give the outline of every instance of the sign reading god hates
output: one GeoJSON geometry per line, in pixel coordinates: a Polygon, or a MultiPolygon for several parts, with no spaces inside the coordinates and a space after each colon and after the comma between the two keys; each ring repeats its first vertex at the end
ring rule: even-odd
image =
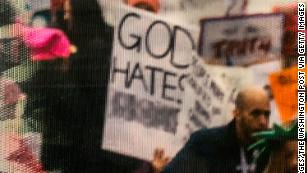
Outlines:
{"type": "Polygon", "coordinates": [[[245,66],[257,63],[261,63],[266,61],[278,59],[281,53],[283,26],[283,16],[280,14],[263,14],[259,15],[256,15],[233,17],[202,20],[199,53],[204,58],[207,63],[231,65],[240,65],[245,66]]]}
{"type": "Polygon", "coordinates": [[[154,148],[164,148],[167,155],[172,156],[176,154],[178,150],[183,144],[176,142],[175,134],[177,134],[177,129],[180,109],[182,104],[182,99],[184,88],[183,84],[188,74],[188,70],[195,54],[196,56],[196,44],[195,40],[197,33],[179,26],[171,24],[149,13],[127,7],[124,7],[118,10],[117,22],[115,29],[113,51],[108,90],[108,96],[107,109],[104,130],[103,149],[147,160],[152,160],[154,148]]]}

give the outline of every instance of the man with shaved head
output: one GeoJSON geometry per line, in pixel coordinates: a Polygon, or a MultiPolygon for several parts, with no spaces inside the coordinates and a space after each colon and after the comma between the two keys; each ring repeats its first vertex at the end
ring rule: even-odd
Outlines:
{"type": "Polygon", "coordinates": [[[258,151],[247,151],[248,145],[254,142],[252,137],[252,133],[268,129],[269,122],[270,110],[269,98],[265,90],[261,88],[249,87],[240,91],[235,102],[234,119],[225,126],[209,129],[202,129],[192,134],[189,140],[185,146],[176,156],[162,173],[258,173],[262,172],[268,159],[257,160],[258,151]]]}
{"type": "Polygon", "coordinates": [[[238,95],[235,103],[236,107],[234,111],[234,115],[235,127],[238,139],[242,144],[249,144],[254,141],[252,141],[251,134],[255,132],[261,131],[267,129],[269,124],[270,108],[269,99],[267,94],[264,89],[254,88],[248,88],[241,91],[238,95]]]}

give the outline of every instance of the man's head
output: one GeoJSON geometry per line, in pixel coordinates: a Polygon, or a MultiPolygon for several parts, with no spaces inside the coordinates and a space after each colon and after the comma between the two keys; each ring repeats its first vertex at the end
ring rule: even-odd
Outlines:
{"type": "Polygon", "coordinates": [[[238,138],[242,144],[248,144],[253,142],[251,135],[255,132],[261,131],[267,129],[269,124],[270,108],[269,99],[267,93],[262,88],[250,87],[240,91],[237,97],[236,102],[236,107],[234,111],[235,120],[236,126],[236,132],[238,138]]]}
{"type": "Polygon", "coordinates": [[[127,3],[128,5],[133,6],[140,9],[144,9],[144,10],[156,13],[158,13],[160,6],[159,0],[128,0],[127,3]]]}

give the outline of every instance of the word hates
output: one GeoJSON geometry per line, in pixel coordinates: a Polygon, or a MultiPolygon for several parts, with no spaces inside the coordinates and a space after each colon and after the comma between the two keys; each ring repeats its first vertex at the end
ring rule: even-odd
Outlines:
{"type": "Polygon", "coordinates": [[[159,94],[162,99],[180,104],[182,103],[181,98],[178,98],[178,92],[181,93],[184,91],[183,80],[189,76],[186,74],[178,74],[175,72],[151,65],[142,65],[138,62],[139,63],[125,62],[125,66],[119,67],[118,58],[114,57],[113,58],[111,74],[111,82],[116,84],[115,81],[119,81],[120,77],[124,79],[124,86],[127,90],[131,88],[135,82],[140,82],[147,93],[151,95],[155,95],[159,94]],[[178,82],[172,82],[176,80],[178,82]],[[159,80],[162,78],[162,81],[159,80]]]}

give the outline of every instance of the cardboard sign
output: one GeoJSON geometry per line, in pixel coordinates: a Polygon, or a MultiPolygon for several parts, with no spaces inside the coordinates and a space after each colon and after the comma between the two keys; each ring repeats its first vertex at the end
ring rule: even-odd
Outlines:
{"type": "Polygon", "coordinates": [[[178,132],[177,131],[178,122],[184,89],[183,83],[188,75],[188,70],[196,51],[195,33],[178,25],[173,25],[155,16],[139,10],[134,10],[128,7],[124,7],[118,10],[118,19],[115,28],[112,62],[109,83],[107,108],[104,132],[103,149],[109,150],[123,154],[149,160],[152,159],[152,155],[155,148],[164,148],[168,156],[174,156],[183,143],[176,143],[175,136],[178,132]]]}
{"type": "Polygon", "coordinates": [[[280,56],[282,43],[283,21],[283,16],[280,14],[270,14],[264,15],[255,15],[213,19],[203,20],[201,26],[201,31],[199,52],[206,62],[215,64],[234,65],[241,65],[245,66],[251,64],[264,62],[269,60],[273,60],[280,56]]]}
{"type": "Polygon", "coordinates": [[[252,72],[245,68],[235,67],[229,67],[206,65],[203,62],[199,62],[192,66],[193,71],[186,81],[187,83],[185,87],[185,99],[183,103],[183,109],[181,113],[180,133],[178,137],[185,142],[195,130],[203,128],[209,128],[224,125],[230,121],[233,117],[234,104],[237,93],[242,87],[251,83],[252,81],[252,72]]]}
{"type": "MultiPolygon", "coordinates": [[[[271,85],[274,98],[276,101],[278,109],[280,113],[280,117],[282,122],[286,122],[291,120],[297,117],[297,113],[298,103],[297,98],[298,100],[298,90],[297,86],[298,76],[298,70],[296,66],[294,67],[277,72],[271,74],[269,79],[270,81],[270,85],[271,85]]],[[[301,70],[304,71],[306,74],[306,70],[301,70]]]]}

